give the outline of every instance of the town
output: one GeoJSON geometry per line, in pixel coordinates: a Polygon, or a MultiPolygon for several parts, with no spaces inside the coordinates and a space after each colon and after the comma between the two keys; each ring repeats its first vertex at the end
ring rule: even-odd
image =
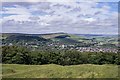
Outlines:
{"type": "MultiPolygon", "coordinates": [[[[41,42],[29,42],[31,43],[25,42],[27,43],[22,43],[21,46],[25,46],[26,47],[31,48],[31,50],[35,51],[37,48],[37,50],[41,49],[39,50],[43,49],[47,49],[47,48],[51,49],[55,50],[53,49],[60,50],[66,50],[64,49],[71,50],[76,50],[82,52],[110,52],[117,53],[118,52],[118,48],[112,48],[104,47],[106,48],[99,46],[89,46],[91,47],[87,46],[88,47],[84,46],[80,46],[80,43],[76,44],[65,44],[61,43],[57,42],[59,43],[54,42],[50,43],[52,42],[46,42],[48,43],[43,42],[45,43],[41,42]]],[[[11,43],[7,43],[9,44],[3,44],[3,46],[12,46],[15,44],[11,43]]],[[[20,44],[16,44],[19,45],[20,47],[20,44]]]]}
{"type": "Polygon", "coordinates": [[[118,47],[117,36],[115,37],[116,36],[108,37],[110,36],[106,37],[108,36],[102,37],[104,36],[100,37],[96,37],[90,36],[94,38],[90,38],[90,40],[87,36],[87,38],[85,37],[81,38],[81,36],[72,35],[77,37],[77,39],[73,37],[68,34],[61,33],[57,34],[59,33],[55,34],[50,34],[40,35],[40,37],[37,33],[37,35],[29,34],[8,34],[11,36],[9,36],[5,38],[5,37],[7,34],[3,34],[2,41],[2,46],[23,46],[29,48],[29,49],[34,51],[37,50],[43,50],[47,49],[56,50],[74,50],[82,52],[110,52],[117,53],[118,51],[118,47]],[[49,35],[49,39],[48,37],[49,35]]]}

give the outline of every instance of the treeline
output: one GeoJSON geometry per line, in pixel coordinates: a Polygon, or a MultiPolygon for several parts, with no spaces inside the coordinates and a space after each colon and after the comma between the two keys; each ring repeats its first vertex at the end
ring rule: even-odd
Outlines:
{"type": "Polygon", "coordinates": [[[65,65],[69,65],[86,64],[100,64],[98,65],[106,64],[115,64],[119,65],[120,64],[120,60],[119,60],[120,58],[119,53],[108,53],[98,52],[100,53],[96,52],[80,52],[72,50],[66,50],[58,51],[58,50],[56,51],[48,50],[32,51],[26,48],[27,47],[13,46],[3,46],[2,49],[2,61],[3,63],[12,64],[33,64],[37,65],[48,64],[54,64],[65,65]]]}

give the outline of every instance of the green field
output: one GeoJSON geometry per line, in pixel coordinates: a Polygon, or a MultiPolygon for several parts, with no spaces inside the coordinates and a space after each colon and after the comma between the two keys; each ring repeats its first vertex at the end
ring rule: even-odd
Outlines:
{"type": "Polygon", "coordinates": [[[62,66],[53,64],[43,65],[26,65],[10,64],[3,64],[2,67],[3,65],[2,71],[3,69],[3,78],[114,78],[118,77],[118,66],[116,65],[96,65],[88,64],[78,65],[66,66],[62,66]]]}

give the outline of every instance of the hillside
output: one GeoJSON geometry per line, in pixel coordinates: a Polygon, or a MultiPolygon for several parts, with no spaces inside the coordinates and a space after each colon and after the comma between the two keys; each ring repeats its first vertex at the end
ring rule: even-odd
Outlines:
{"type": "Polygon", "coordinates": [[[117,48],[118,46],[118,37],[115,35],[98,35],[82,34],[73,34],[61,33],[57,33],[41,34],[29,34],[13,33],[3,33],[2,35],[3,43],[9,45],[9,43],[17,44],[20,45],[25,43],[32,44],[30,43],[42,45],[41,44],[42,41],[43,42],[45,43],[42,43],[44,46],[44,44],[49,45],[54,45],[52,44],[60,46],[61,44],[70,45],[74,45],[76,47],[80,46],[81,47],[96,47],[109,48],[109,47],[113,48],[117,48]]]}
{"type": "Polygon", "coordinates": [[[20,35],[24,36],[22,35],[27,36],[33,36],[42,37],[46,39],[49,39],[54,38],[58,36],[64,35],[68,35],[65,33],[55,33],[43,34],[31,34],[19,33],[3,33],[1,34],[4,39],[6,38],[14,35],[15,36],[22,36],[20,35]]]}
{"type": "Polygon", "coordinates": [[[80,65],[66,66],[62,66],[53,64],[45,65],[26,65],[10,64],[3,64],[3,78],[114,78],[118,77],[118,66],[116,65],[96,65],[86,64],[80,65]]]}
{"type": "Polygon", "coordinates": [[[17,41],[24,41],[22,40],[27,41],[36,41],[34,40],[39,41],[47,41],[47,40],[41,37],[36,36],[32,36],[22,35],[12,35],[8,37],[5,39],[10,41],[14,40],[17,41]]]}
{"type": "Polygon", "coordinates": [[[20,43],[25,42],[29,42],[38,43],[42,41],[46,41],[46,43],[50,41],[53,41],[53,43],[57,41],[58,42],[62,44],[67,43],[69,44],[74,43],[78,43],[78,41],[71,38],[70,38],[69,34],[63,33],[57,33],[43,34],[26,34],[12,33],[3,33],[2,35],[3,39],[3,43],[13,43],[17,44],[19,41],[19,43],[22,42],[20,43]]]}
{"type": "Polygon", "coordinates": [[[41,34],[42,37],[46,39],[50,39],[60,36],[70,36],[66,33],[52,33],[48,34],[41,34]]]}

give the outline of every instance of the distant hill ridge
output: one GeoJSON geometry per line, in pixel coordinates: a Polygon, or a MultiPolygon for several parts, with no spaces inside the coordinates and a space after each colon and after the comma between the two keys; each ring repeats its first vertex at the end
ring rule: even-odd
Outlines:
{"type": "Polygon", "coordinates": [[[79,41],[75,40],[72,38],[71,39],[71,35],[66,33],[57,33],[43,34],[25,34],[21,33],[23,34],[19,33],[3,33],[2,37],[4,38],[2,39],[6,39],[3,41],[11,42],[16,41],[14,42],[18,41],[16,42],[27,41],[47,41],[45,42],[54,41],[60,41],[58,42],[62,44],[66,43],[71,44],[75,43],[79,43],[79,41]]]}
{"type": "Polygon", "coordinates": [[[117,34],[75,34],[73,35],[77,35],[80,36],[78,35],[82,36],[80,35],[87,36],[117,36],[117,34]]]}

